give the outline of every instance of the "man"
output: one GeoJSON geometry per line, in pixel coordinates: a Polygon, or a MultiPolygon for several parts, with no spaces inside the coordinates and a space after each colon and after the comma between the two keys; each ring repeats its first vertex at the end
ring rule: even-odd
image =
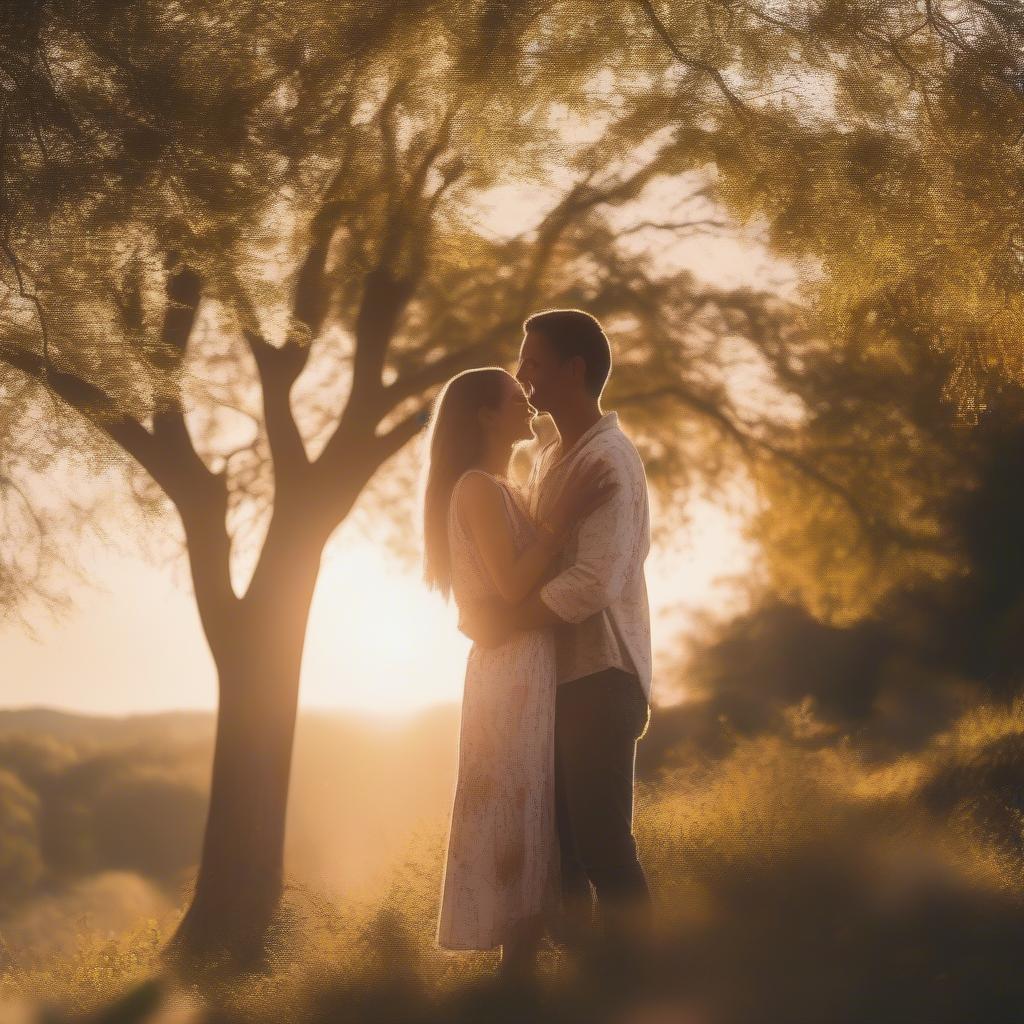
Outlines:
{"type": "Polygon", "coordinates": [[[615,485],[611,498],[580,523],[555,576],[518,607],[483,609],[463,621],[463,629],[479,642],[496,642],[510,631],[548,626],[554,628],[557,660],[555,743],[556,773],[556,811],[561,851],[563,905],[570,942],[591,925],[593,885],[605,929],[614,929],[634,918],[646,922],[651,900],[632,832],[635,743],[647,728],[651,684],[650,620],[643,566],[650,547],[649,505],[644,467],[636,449],[620,429],[616,412],[603,413],[600,400],[611,369],[610,345],[597,319],[580,310],[549,310],[527,319],[516,375],[536,408],[551,415],[559,436],[540,453],[527,487],[531,513],[543,530],[547,511],[573,472],[593,459],[606,465],[615,485]]]}

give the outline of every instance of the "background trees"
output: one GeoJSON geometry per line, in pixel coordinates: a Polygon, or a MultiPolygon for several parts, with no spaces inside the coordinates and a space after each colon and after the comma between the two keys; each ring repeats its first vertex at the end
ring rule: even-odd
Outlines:
{"type": "Polygon", "coordinates": [[[27,390],[41,433],[16,436],[38,459],[89,458],[113,468],[142,501],[177,513],[203,628],[219,673],[220,703],[208,819],[196,892],[173,945],[182,956],[226,951],[241,962],[256,957],[280,896],[284,823],[303,637],[323,546],[379,469],[421,431],[434,388],[463,366],[510,360],[524,316],[540,305],[583,304],[605,319],[620,352],[616,399],[632,417],[661,477],[679,484],[702,452],[709,472],[721,472],[708,440],[722,430],[738,436],[718,349],[787,331],[787,312],[754,292],[717,289],[629,244],[638,232],[688,232],[715,227],[699,175],[682,179],[670,220],[654,220],[642,201],[651,183],[680,175],[685,157],[670,125],[639,115],[622,91],[636,77],[609,44],[610,14],[587,22],[564,10],[402,6],[399,12],[293,3],[283,7],[134,7],[117,13],[42,5],[22,21],[8,108],[6,301],[0,350],[6,388],[27,390]],[[487,227],[484,207],[510,181],[537,191],[518,232],[487,227]],[[596,79],[610,66],[624,77],[609,87],[596,79]],[[689,410],[685,434],[667,409],[689,410]],[[567,44],[578,57],[570,66],[558,57],[567,44]]]}
{"type": "Polygon", "coordinates": [[[775,583],[821,616],[846,623],[866,613],[907,575],[940,577],[953,569],[948,529],[936,515],[945,494],[971,485],[970,444],[956,439],[1020,376],[1021,226],[1021,125],[1024,121],[1024,69],[1020,57],[1024,18],[1017,5],[998,3],[688,4],[668,6],[640,0],[633,6],[652,84],[645,102],[675,110],[679,146],[687,148],[693,165],[714,168],[711,196],[736,218],[762,227],[772,250],[796,268],[803,327],[819,342],[809,362],[776,342],[762,347],[773,377],[799,394],[797,426],[786,447],[834,479],[832,495],[778,465],[759,475],[765,500],[757,527],[775,583]],[[842,490],[855,501],[836,501],[842,490]]]}
{"type": "MultiPolygon", "coordinates": [[[[175,515],[221,690],[209,815],[196,893],[176,939],[177,951],[255,957],[281,891],[283,830],[305,623],[325,541],[425,424],[434,389],[462,367],[511,360],[524,316],[540,306],[582,305],[602,318],[616,342],[617,366],[608,404],[621,408],[671,509],[695,486],[741,478],[754,483],[760,512],[754,522],[774,588],[836,624],[864,616],[907,580],[934,581],[953,571],[960,553],[946,518],[949,492],[971,483],[970,445],[961,443],[949,396],[967,413],[1020,368],[1014,334],[1020,298],[1018,147],[1020,13],[1006,4],[717,5],[441,4],[286,4],[7,5],[0,156],[0,383],[5,397],[4,508],[42,535],[40,481],[64,460],[92,466],[149,508],[175,515]],[[711,284],[676,254],[677,240],[725,229],[730,217],[745,221],[803,274],[786,296],[711,284]]],[[[5,562],[12,581],[60,570],[53,545],[37,544],[50,563],[5,562]]]]}

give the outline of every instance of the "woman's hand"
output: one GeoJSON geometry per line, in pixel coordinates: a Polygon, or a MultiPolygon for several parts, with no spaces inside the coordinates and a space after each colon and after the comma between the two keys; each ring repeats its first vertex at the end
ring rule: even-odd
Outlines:
{"type": "Polygon", "coordinates": [[[555,502],[547,521],[552,532],[559,536],[564,535],[577,523],[610,500],[618,488],[612,470],[599,459],[584,465],[571,475],[555,502]]]}

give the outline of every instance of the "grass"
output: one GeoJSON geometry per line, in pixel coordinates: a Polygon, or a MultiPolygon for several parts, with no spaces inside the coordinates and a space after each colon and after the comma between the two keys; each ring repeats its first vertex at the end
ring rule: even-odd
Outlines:
{"type": "Polygon", "coordinates": [[[444,840],[444,822],[415,835],[385,897],[373,903],[338,902],[307,888],[290,886],[270,968],[259,976],[160,990],[145,987],[159,973],[159,947],[174,923],[150,921],[121,937],[97,936],[84,928],[73,956],[0,971],[0,997],[51,1007],[51,1020],[105,1012],[111,1021],[150,1020],[158,1004],[190,1006],[181,1018],[211,1024],[319,1024],[547,1021],[620,1024],[810,1024],[1017,1021],[1024,998],[1018,951],[1024,946],[1020,817],[1014,818],[1012,779],[1024,779],[1024,723],[1018,709],[973,712],[921,754],[883,766],[863,763],[847,747],[808,749],[773,737],[741,743],[729,758],[671,771],[638,791],[635,832],[658,904],[658,934],[642,956],[598,943],[581,958],[546,947],[535,987],[504,987],[494,979],[495,953],[447,954],[433,945],[444,840]]]}

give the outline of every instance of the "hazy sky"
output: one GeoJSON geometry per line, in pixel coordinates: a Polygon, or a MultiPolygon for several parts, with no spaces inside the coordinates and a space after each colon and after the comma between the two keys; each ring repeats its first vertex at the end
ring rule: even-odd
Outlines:
{"type": "MultiPolygon", "coordinates": [[[[135,560],[103,554],[92,566],[95,586],[75,592],[75,609],[59,622],[39,621],[37,641],[12,622],[0,627],[0,652],[4,666],[0,703],[7,707],[43,705],[94,713],[117,714],[178,708],[214,708],[216,701],[215,674],[190,593],[172,580],[170,573],[135,560]]],[[[304,707],[343,708],[382,713],[412,713],[431,703],[459,700],[468,643],[456,630],[454,611],[422,586],[413,568],[341,529],[326,554],[311,616],[300,699],[304,707]]],[[[716,577],[745,572],[750,554],[734,523],[711,506],[702,506],[696,514],[690,550],[656,551],[647,563],[657,646],[672,650],[694,611],[725,608],[732,601],[730,584],[715,584],[716,577]]]]}

